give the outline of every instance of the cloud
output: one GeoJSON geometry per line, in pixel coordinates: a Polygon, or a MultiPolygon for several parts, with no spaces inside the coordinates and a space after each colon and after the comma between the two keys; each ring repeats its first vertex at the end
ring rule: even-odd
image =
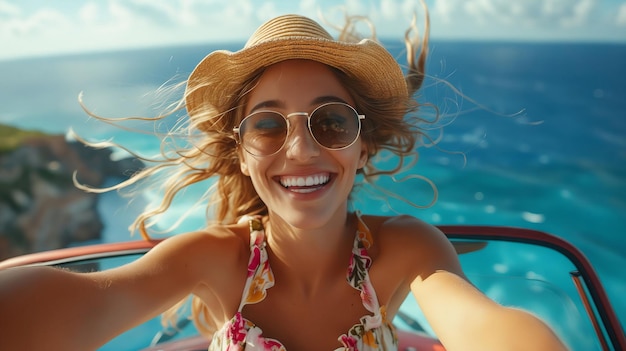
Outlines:
{"type": "Polygon", "coordinates": [[[5,19],[8,15],[9,17],[13,16],[19,16],[21,11],[20,11],[19,7],[5,1],[0,1],[0,18],[5,19]]]}
{"type": "Polygon", "coordinates": [[[0,58],[5,58],[63,53],[82,52],[170,45],[179,45],[215,41],[229,41],[242,39],[261,23],[260,16],[276,15],[281,12],[274,3],[269,2],[257,7],[249,0],[219,1],[185,0],[177,2],[158,0],[133,0],[127,1],[111,0],[98,2],[94,1],[65,4],[50,3],[49,7],[40,7],[27,10],[25,4],[13,5],[0,1],[0,39],[6,47],[11,48],[0,53],[0,58]]]}
{"type": "MultiPolygon", "coordinates": [[[[320,12],[332,23],[341,23],[344,12],[368,15],[376,25],[379,37],[400,37],[409,24],[413,13],[423,14],[420,0],[385,0],[375,1],[345,0],[341,2],[326,0],[311,0],[291,1],[271,0],[260,2],[249,0],[182,0],[174,2],[165,0],[115,0],[75,2],[45,2],[34,6],[28,0],[12,3],[0,0],[0,39],[8,50],[1,50],[0,59],[24,56],[170,45],[175,44],[191,44],[221,41],[244,40],[262,22],[279,14],[291,12],[317,17],[320,12]]],[[[608,37],[617,38],[616,29],[626,26],[626,4],[596,0],[427,0],[430,6],[433,38],[515,39],[574,38],[581,33],[593,33],[597,38],[608,37]],[[600,29],[584,31],[596,24],[600,29]]]]}
{"type": "Polygon", "coordinates": [[[573,6],[571,13],[566,13],[566,16],[560,22],[563,27],[574,27],[581,26],[587,24],[590,15],[597,5],[597,0],[581,0],[573,6]]]}
{"type": "Polygon", "coordinates": [[[23,11],[18,7],[5,3],[0,3],[0,38],[5,37],[11,37],[26,38],[44,34],[49,31],[63,30],[67,28],[68,23],[64,15],[60,12],[56,10],[48,8],[41,9],[31,15],[25,15],[23,11]]]}
{"type": "Polygon", "coordinates": [[[459,20],[484,25],[496,23],[512,26],[522,25],[526,26],[531,25],[550,27],[557,25],[564,26],[581,25],[585,23],[591,13],[599,4],[598,0],[529,0],[521,1],[499,0],[436,0],[433,5],[431,13],[445,23],[452,23],[459,20]]]}
{"type": "Polygon", "coordinates": [[[624,6],[624,0],[527,0],[521,1],[499,0],[435,0],[430,3],[430,8],[433,38],[441,38],[461,40],[468,39],[527,41],[593,41],[626,42],[626,37],[622,30],[626,23],[626,14],[620,15],[624,6]]]}
{"type": "Polygon", "coordinates": [[[626,3],[624,3],[619,6],[615,20],[615,24],[619,27],[626,27],[626,3]]]}

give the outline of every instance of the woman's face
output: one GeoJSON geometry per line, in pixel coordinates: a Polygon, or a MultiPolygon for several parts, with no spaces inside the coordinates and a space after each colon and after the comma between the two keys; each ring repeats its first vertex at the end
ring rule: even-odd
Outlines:
{"type": "MultiPolygon", "coordinates": [[[[316,143],[308,130],[306,115],[291,115],[289,119],[290,127],[284,147],[273,155],[260,157],[252,155],[240,148],[241,169],[244,174],[251,177],[252,182],[258,194],[273,216],[277,215],[294,227],[308,229],[319,227],[335,219],[344,218],[347,210],[347,199],[353,186],[357,170],[365,165],[367,158],[367,150],[359,138],[353,145],[341,150],[329,150],[316,143]]],[[[259,79],[258,83],[248,96],[246,103],[245,115],[261,110],[270,110],[279,112],[285,116],[297,112],[311,113],[316,107],[329,102],[344,102],[354,107],[353,100],[329,67],[317,62],[305,60],[287,60],[268,67],[259,79]]]]}

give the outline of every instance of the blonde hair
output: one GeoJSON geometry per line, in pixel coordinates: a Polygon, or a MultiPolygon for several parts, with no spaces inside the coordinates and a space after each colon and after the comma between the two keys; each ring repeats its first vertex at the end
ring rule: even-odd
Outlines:
{"type": "MultiPolygon", "coordinates": [[[[267,214],[268,210],[257,194],[249,178],[240,171],[239,150],[232,129],[243,117],[245,96],[255,85],[262,72],[256,72],[241,88],[237,95],[237,104],[224,111],[219,111],[208,108],[199,112],[198,116],[171,134],[184,135],[189,144],[169,151],[161,150],[162,157],[157,160],[144,158],[129,150],[134,156],[148,161],[151,165],[135,174],[129,179],[110,188],[102,189],[91,189],[74,181],[82,189],[99,192],[124,188],[151,179],[157,180],[164,192],[158,207],[142,212],[130,226],[133,231],[138,230],[144,239],[150,239],[149,230],[153,219],[169,210],[177,194],[191,185],[211,179],[215,181],[205,194],[208,201],[206,211],[214,209],[212,221],[221,224],[235,223],[241,216],[253,214],[267,214]]],[[[362,138],[367,147],[370,156],[366,165],[361,171],[365,181],[372,183],[373,178],[382,174],[395,174],[401,169],[406,158],[417,158],[416,143],[424,136],[420,125],[436,122],[419,118],[416,113],[420,106],[415,95],[422,85],[425,74],[425,65],[428,52],[429,21],[427,11],[424,36],[418,35],[415,18],[406,32],[404,40],[407,52],[406,82],[410,94],[398,100],[383,99],[376,96],[364,96],[361,92],[366,91],[358,83],[335,69],[337,75],[354,99],[356,109],[367,117],[363,122],[362,138]],[[387,150],[398,157],[398,163],[389,169],[377,169],[372,158],[382,150],[387,150]]],[[[191,302],[191,317],[201,333],[210,336],[214,331],[208,324],[210,312],[200,299],[194,296],[191,302]]],[[[357,22],[366,21],[372,30],[370,39],[376,40],[374,28],[366,18],[346,16],[346,23],[340,30],[339,41],[356,42],[361,39],[354,30],[357,22]]],[[[176,324],[179,308],[185,304],[185,299],[164,314],[164,324],[176,324]]],[[[160,120],[183,109],[184,103],[184,98],[171,107],[171,111],[152,120],[160,120]]],[[[112,123],[110,119],[98,116],[89,111],[81,102],[83,107],[90,116],[112,123]]],[[[183,82],[174,88],[183,87],[183,82]]],[[[99,144],[100,148],[110,144],[99,144]]]]}

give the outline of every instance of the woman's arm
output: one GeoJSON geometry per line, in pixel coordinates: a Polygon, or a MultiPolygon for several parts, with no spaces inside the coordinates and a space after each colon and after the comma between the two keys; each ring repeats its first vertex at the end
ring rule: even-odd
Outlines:
{"type": "Polygon", "coordinates": [[[437,228],[412,218],[403,218],[402,229],[405,233],[403,246],[413,253],[406,257],[414,262],[407,267],[414,267],[414,271],[409,273],[411,277],[411,290],[431,326],[447,350],[481,350],[522,350],[551,351],[566,350],[566,348],[551,329],[541,320],[528,312],[513,308],[504,307],[491,300],[471,284],[464,275],[454,248],[445,236],[437,228]]]}
{"type": "Polygon", "coordinates": [[[35,267],[13,268],[0,272],[0,339],[4,349],[31,350],[42,348],[53,350],[88,350],[95,349],[120,333],[156,316],[192,292],[198,284],[207,283],[211,278],[206,268],[211,266],[211,256],[219,260],[220,241],[205,233],[192,233],[173,237],[162,242],[141,258],[127,265],[106,271],[90,273],[76,273],[49,267],[35,267]]]}
{"type": "Polygon", "coordinates": [[[566,349],[553,332],[543,321],[528,312],[517,309],[502,306],[489,299],[458,274],[441,269],[431,273],[423,282],[420,276],[411,286],[413,293],[429,322],[447,350],[537,350],[554,351],[566,349]]]}

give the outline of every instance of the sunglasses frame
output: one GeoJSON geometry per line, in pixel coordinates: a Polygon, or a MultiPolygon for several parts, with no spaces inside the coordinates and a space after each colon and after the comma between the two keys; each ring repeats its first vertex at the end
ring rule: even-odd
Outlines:
{"type": "Polygon", "coordinates": [[[281,151],[287,142],[288,136],[289,136],[290,126],[289,118],[293,116],[307,116],[307,128],[311,137],[320,146],[328,150],[335,151],[346,149],[354,144],[358,139],[360,135],[362,127],[361,121],[365,119],[365,115],[358,113],[354,107],[346,103],[340,102],[328,102],[316,107],[311,113],[305,112],[293,112],[285,115],[277,111],[269,110],[261,110],[253,112],[242,119],[238,126],[233,128],[233,132],[238,145],[239,143],[246,152],[254,156],[261,157],[271,156],[281,151]],[[311,118],[318,110],[331,105],[339,105],[347,107],[354,112],[355,116],[357,116],[358,128],[354,140],[347,145],[337,148],[331,148],[321,144],[315,136],[311,128],[311,118]],[[263,113],[264,112],[268,112],[280,115],[286,121],[287,134],[281,146],[275,151],[271,153],[258,155],[249,151],[243,144],[243,139],[241,133],[241,127],[247,119],[259,113],[263,113]]]}

